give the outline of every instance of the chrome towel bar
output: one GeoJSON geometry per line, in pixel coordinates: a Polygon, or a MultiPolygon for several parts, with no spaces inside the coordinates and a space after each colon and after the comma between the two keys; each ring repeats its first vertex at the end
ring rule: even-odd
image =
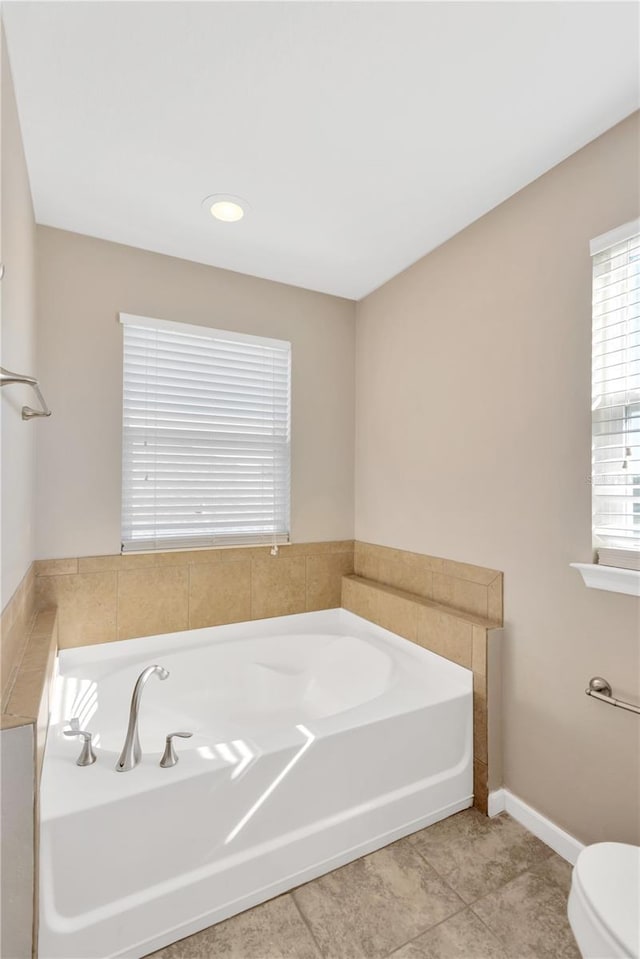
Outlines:
{"type": "Polygon", "coordinates": [[[584,691],[587,695],[609,704],[635,713],[640,715],[640,707],[617,699],[613,697],[611,686],[606,679],[599,677],[594,677],[590,680],[588,688],[584,691]]]}
{"type": "Polygon", "coordinates": [[[28,406],[22,406],[22,419],[27,420],[36,417],[47,417],[51,415],[51,411],[48,407],[41,392],[37,379],[29,376],[19,374],[0,367],[0,386],[4,386],[14,384],[26,384],[31,386],[35,392],[41,406],[40,411],[28,406]]]}

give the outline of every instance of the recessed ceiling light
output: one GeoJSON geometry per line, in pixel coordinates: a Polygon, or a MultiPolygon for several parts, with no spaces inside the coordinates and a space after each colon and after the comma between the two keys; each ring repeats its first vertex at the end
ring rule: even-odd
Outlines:
{"type": "Polygon", "coordinates": [[[225,222],[235,222],[241,219],[244,215],[244,211],[241,205],[232,201],[224,200],[215,201],[211,206],[210,211],[215,218],[225,222]]]}
{"type": "Polygon", "coordinates": [[[237,222],[244,217],[247,204],[241,198],[229,195],[216,194],[206,197],[202,204],[206,211],[220,221],[228,223],[237,222]]]}

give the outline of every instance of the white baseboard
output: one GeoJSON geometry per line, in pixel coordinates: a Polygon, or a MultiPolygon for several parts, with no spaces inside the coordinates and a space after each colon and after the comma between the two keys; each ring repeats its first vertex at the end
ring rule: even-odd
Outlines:
{"type": "Polygon", "coordinates": [[[488,803],[488,813],[491,818],[503,811],[507,812],[517,821],[545,843],[559,855],[571,864],[575,864],[578,855],[584,847],[582,843],[506,789],[500,789],[489,794],[488,803]]]}

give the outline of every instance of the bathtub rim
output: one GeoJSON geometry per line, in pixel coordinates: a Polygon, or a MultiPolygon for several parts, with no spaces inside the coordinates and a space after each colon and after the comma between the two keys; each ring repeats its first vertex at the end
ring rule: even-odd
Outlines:
{"type": "Polygon", "coordinates": [[[325,631],[325,626],[334,627],[336,636],[341,635],[336,626],[353,627],[356,637],[360,631],[376,639],[384,641],[412,657],[424,661],[429,660],[439,665],[449,676],[454,677],[466,685],[472,675],[471,668],[463,666],[419,644],[358,615],[342,607],[335,607],[331,609],[298,613],[228,624],[187,629],[102,643],[88,644],[60,649],[57,654],[58,672],[87,663],[115,659],[118,653],[124,654],[124,659],[132,661],[142,657],[143,650],[160,641],[176,641],[176,647],[186,651],[206,645],[255,638],[254,631],[261,637],[272,637],[282,634],[282,624],[286,627],[283,635],[295,634],[302,625],[300,632],[310,634],[325,631]],[[138,650],[140,654],[134,655],[134,650],[138,650]],[[185,640],[185,636],[190,636],[191,640],[185,640]]]}

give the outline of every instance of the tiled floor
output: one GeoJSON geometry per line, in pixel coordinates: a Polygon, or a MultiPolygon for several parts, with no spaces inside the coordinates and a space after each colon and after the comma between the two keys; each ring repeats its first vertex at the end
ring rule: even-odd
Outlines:
{"type": "Polygon", "coordinates": [[[152,959],[388,959],[581,959],[565,915],[572,868],[505,813],[491,820],[471,808],[255,908],[154,953],[152,959]]]}

